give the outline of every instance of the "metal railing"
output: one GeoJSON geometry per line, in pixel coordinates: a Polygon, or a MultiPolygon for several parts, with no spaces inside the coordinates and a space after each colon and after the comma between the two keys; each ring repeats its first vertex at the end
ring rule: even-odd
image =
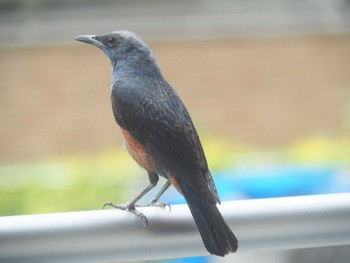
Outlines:
{"type": "MultiPolygon", "coordinates": [[[[203,255],[207,255],[190,213],[186,205],[172,205],[171,211],[153,207],[140,209],[148,218],[150,224],[146,228],[133,214],[113,209],[104,210],[17,216],[0,217],[0,262],[110,262],[172,258],[203,255]]],[[[350,193],[338,194],[249,200],[226,202],[220,206],[220,210],[240,242],[238,251],[272,249],[285,249],[343,245],[350,244],[350,193]]]]}

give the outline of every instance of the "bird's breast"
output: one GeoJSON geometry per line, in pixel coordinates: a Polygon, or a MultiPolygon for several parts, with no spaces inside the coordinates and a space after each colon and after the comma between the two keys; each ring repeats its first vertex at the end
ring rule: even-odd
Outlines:
{"type": "Polygon", "coordinates": [[[154,163],[152,160],[151,156],[147,152],[144,146],[135,139],[129,132],[124,129],[121,129],[123,134],[126,146],[129,152],[135,161],[142,167],[148,171],[153,171],[155,170],[154,163]]]}

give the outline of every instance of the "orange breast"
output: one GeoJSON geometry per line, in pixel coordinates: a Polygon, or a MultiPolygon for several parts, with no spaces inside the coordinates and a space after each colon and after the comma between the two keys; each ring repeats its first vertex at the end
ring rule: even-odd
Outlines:
{"type": "Polygon", "coordinates": [[[143,145],[138,142],[130,133],[123,129],[122,128],[122,132],[125,140],[126,146],[131,155],[136,162],[142,167],[148,171],[153,171],[153,167],[151,159],[148,155],[143,145]]]}
{"type": "MultiPolygon", "coordinates": [[[[137,141],[130,133],[123,129],[122,130],[122,131],[125,141],[126,146],[131,155],[136,162],[142,167],[148,171],[153,171],[155,170],[152,158],[146,151],[144,146],[137,141]]],[[[182,194],[181,188],[175,179],[171,174],[168,174],[168,179],[175,188],[182,194]]]]}

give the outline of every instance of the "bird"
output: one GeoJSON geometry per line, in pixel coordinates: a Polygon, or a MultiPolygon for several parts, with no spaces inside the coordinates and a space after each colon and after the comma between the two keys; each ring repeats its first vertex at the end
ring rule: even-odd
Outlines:
{"type": "Polygon", "coordinates": [[[147,193],[156,186],[160,176],[166,179],[166,183],[148,205],[153,206],[164,206],[168,204],[157,202],[162,194],[172,185],[178,192],[184,196],[207,251],[212,255],[223,256],[237,251],[238,245],[238,240],[225,221],[217,206],[221,202],[214,182],[208,166],[204,151],[197,132],[189,113],[178,94],[164,78],[154,56],[153,52],[138,34],[127,30],[119,30],[99,35],[80,35],[74,38],[78,41],[94,45],[106,54],[112,65],[112,79],[110,87],[110,95],[113,113],[116,121],[121,129],[127,149],[134,160],[147,171],[150,183],[135,199],[124,205],[115,205],[111,203],[105,204],[134,213],[147,223],[147,218],[137,209],[137,202],[147,193]]]}

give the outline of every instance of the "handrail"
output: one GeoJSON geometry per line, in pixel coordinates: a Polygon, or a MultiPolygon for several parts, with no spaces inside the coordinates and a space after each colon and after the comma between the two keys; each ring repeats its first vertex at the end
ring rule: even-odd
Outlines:
{"type": "MultiPolygon", "coordinates": [[[[0,217],[0,262],[110,262],[140,260],[148,260],[207,255],[190,213],[186,205],[172,205],[171,212],[165,209],[153,207],[139,209],[147,216],[149,223],[147,228],[132,214],[127,212],[113,209],[90,211],[44,214],[0,217]]],[[[285,249],[329,246],[350,244],[350,193],[338,194],[260,199],[225,202],[219,207],[231,228],[239,240],[239,251],[270,249],[285,249]]]]}

